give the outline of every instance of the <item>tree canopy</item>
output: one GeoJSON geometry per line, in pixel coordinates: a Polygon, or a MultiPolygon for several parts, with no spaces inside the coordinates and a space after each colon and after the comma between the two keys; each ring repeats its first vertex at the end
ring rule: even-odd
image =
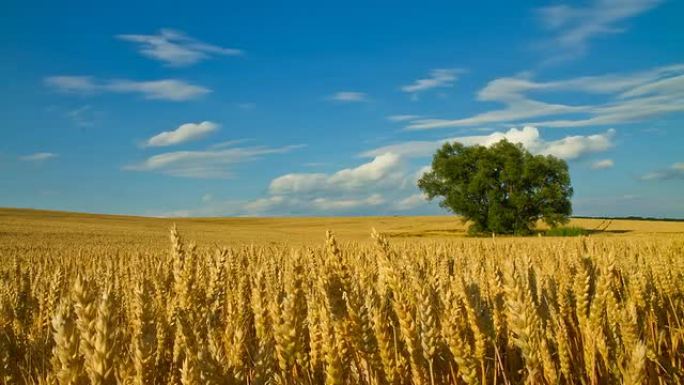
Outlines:
{"type": "Polygon", "coordinates": [[[550,155],[533,155],[520,144],[513,144],[505,139],[491,146],[465,146],[460,143],[446,143],[434,154],[431,170],[423,174],[418,182],[418,186],[430,200],[441,197],[440,206],[462,216],[472,223],[468,231],[474,233],[525,234],[530,233],[540,218],[552,227],[567,222],[572,210],[570,199],[573,193],[567,162],[550,155]]]}

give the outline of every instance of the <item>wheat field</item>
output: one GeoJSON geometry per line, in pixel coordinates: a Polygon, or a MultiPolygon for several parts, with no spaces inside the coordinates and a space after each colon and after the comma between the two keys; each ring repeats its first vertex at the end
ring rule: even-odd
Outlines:
{"type": "Polygon", "coordinates": [[[681,223],[575,220],[575,224],[604,230],[585,238],[465,238],[462,225],[450,217],[398,218],[234,219],[158,219],[7,210],[0,210],[0,383],[5,384],[431,384],[680,384],[684,382],[684,230],[681,223]]]}

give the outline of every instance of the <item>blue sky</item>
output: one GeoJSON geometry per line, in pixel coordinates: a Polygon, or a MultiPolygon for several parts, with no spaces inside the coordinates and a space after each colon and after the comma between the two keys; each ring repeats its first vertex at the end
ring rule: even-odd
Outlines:
{"type": "Polygon", "coordinates": [[[487,145],[504,138],[524,144],[531,152],[558,156],[568,160],[575,189],[574,210],[577,215],[631,215],[684,217],[684,42],[684,3],[671,0],[591,0],[578,2],[529,1],[433,2],[328,2],[192,3],[170,6],[162,2],[120,2],[104,6],[95,2],[6,3],[0,18],[1,131],[0,152],[0,206],[146,215],[214,216],[219,215],[403,215],[444,213],[435,203],[426,202],[415,186],[416,178],[430,162],[432,152],[446,139],[487,145]]]}

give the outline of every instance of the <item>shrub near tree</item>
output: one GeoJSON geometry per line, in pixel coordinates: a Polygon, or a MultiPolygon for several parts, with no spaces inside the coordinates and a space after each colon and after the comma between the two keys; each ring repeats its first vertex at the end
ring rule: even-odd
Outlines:
{"type": "Polygon", "coordinates": [[[465,146],[460,143],[446,143],[434,154],[431,170],[423,174],[418,182],[418,186],[430,200],[441,197],[440,206],[462,216],[472,223],[468,229],[470,233],[530,234],[539,219],[553,227],[567,222],[572,210],[570,199],[573,193],[567,162],[550,155],[533,155],[521,145],[504,140],[490,146],[465,146]]]}

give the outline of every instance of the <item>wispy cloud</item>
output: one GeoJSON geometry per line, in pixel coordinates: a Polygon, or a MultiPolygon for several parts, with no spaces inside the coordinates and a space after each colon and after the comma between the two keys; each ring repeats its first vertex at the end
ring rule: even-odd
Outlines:
{"type": "Polygon", "coordinates": [[[46,85],[64,92],[77,93],[92,93],[97,91],[100,86],[96,85],[92,77],[90,76],[51,76],[44,79],[46,85]]]}
{"type": "Polygon", "coordinates": [[[243,55],[243,50],[232,48],[226,48],[206,43],[190,37],[181,31],[169,29],[162,29],[156,34],[151,35],[129,34],[116,35],[118,39],[138,44],[138,49],[141,54],[149,58],[163,62],[171,66],[189,66],[214,56],[239,56],[243,55]]]}
{"type": "Polygon", "coordinates": [[[544,7],[537,10],[537,14],[542,24],[550,31],[555,34],[550,45],[556,50],[562,50],[558,59],[571,57],[585,52],[591,40],[599,36],[624,32],[626,28],[621,23],[661,4],[663,0],[591,0],[585,5],[574,6],[566,5],[556,5],[544,7]]]}
{"type": "Polygon", "coordinates": [[[146,147],[156,147],[169,146],[195,140],[200,139],[217,130],[219,126],[218,124],[208,121],[204,121],[200,123],[186,123],[181,125],[174,130],[162,132],[148,139],[146,142],[146,147]]]}
{"type": "Polygon", "coordinates": [[[363,207],[367,208],[374,206],[378,206],[385,203],[385,199],[379,194],[373,194],[365,198],[336,199],[323,197],[316,198],[311,201],[313,207],[319,210],[326,211],[348,210],[363,207]]]}
{"type": "Polygon", "coordinates": [[[28,154],[30,155],[21,156],[19,159],[23,161],[30,162],[38,163],[39,162],[43,162],[58,157],[58,154],[53,153],[49,152],[36,152],[38,153],[28,154]]]}
{"type": "Polygon", "coordinates": [[[77,126],[82,127],[92,127],[95,123],[95,117],[96,113],[91,106],[85,105],[80,107],[66,111],[65,115],[77,126]]]}
{"type": "Polygon", "coordinates": [[[236,140],[231,140],[215,143],[213,144],[208,148],[213,149],[222,149],[236,146],[239,144],[243,144],[243,143],[251,141],[253,139],[234,139],[236,140]]]}
{"type": "Polygon", "coordinates": [[[339,91],[329,97],[329,99],[334,101],[341,102],[365,102],[369,100],[366,94],[362,92],[352,91],[339,91]]]}
{"type": "Polygon", "coordinates": [[[198,98],[212,91],[202,86],[194,85],[178,79],[166,79],[151,81],[138,81],[122,79],[99,80],[89,76],[51,76],[44,79],[46,85],[61,92],[80,94],[85,95],[99,93],[130,93],[139,94],[148,99],[154,99],[176,101],[184,101],[198,98]]]}
{"type": "Polygon", "coordinates": [[[632,73],[580,77],[556,81],[539,82],[532,79],[530,74],[494,79],[478,92],[477,97],[478,101],[501,103],[504,107],[457,119],[420,119],[411,121],[407,128],[411,130],[422,130],[452,127],[466,127],[485,124],[529,124],[550,127],[576,127],[619,124],[639,121],[676,112],[684,111],[684,64],[678,64],[632,73]],[[541,95],[554,94],[554,99],[558,101],[558,94],[572,92],[607,98],[606,101],[593,104],[576,105],[532,99],[529,94],[541,95]],[[538,120],[552,117],[556,120],[538,120]]]}
{"type": "Polygon", "coordinates": [[[403,115],[391,115],[386,117],[387,120],[394,122],[402,122],[414,120],[418,119],[421,117],[418,115],[413,115],[405,114],[403,115]]]}
{"type": "Polygon", "coordinates": [[[407,85],[401,87],[401,90],[408,93],[415,93],[435,88],[452,87],[460,74],[464,71],[460,69],[455,69],[435,69],[431,70],[428,77],[417,80],[411,84],[407,85]]]}
{"type": "Polygon", "coordinates": [[[639,178],[642,180],[648,181],[655,180],[659,181],[672,180],[684,180],[684,162],[678,162],[680,163],[675,163],[668,168],[660,170],[655,171],[644,175],[639,178]]]}
{"type": "Polygon", "coordinates": [[[221,179],[233,177],[232,168],[237,164],[254,161],[266,155],[287,153],[303,146],[299,145],[290,145],[292,146],[274,147],[257,146],[249,147],[238,147],[223,149],[210,149],[202,151],[180,151],[164,153],[152,156],[142,162],[124,167],[124,170],[156,172],[172,176],[192,178],[213,179],[221,179]]]}
{"type": "Polygon", "coordinates": [[[601,159],[603,160],[598,160],[594,162],[591,164],[591,168],[596,170],[601,169],[605,169],[614,167],[614,161],[611,159],[601,159]]]}
{"type": "Polygon", "coordinates": [[[413,158],[430,157],[442,145],[447,142],[459,142],[465,145],[481,145],[488,146],[498,142],[502,139],[506,139],[514,143],[520,143],[530,151],[537,154],[552,155],[568,160],[577,159],[588,154],[603,152],[613,147],[614,129],[598,134],[583,136],[568,136],[558,140],[546,140],[542,138],[538,128],[530,126],[526,126],[521,129],[513,128],[504,132],[495,132],[488,135],[453,137],[432,141],[408,141],[381,147],[364,152],[361,156],[372,157],[381,154],[390,153],[413,158]]]}
{"type": "Polygon", "coordinates": [[[384,205],[388,202],[382,195],[378,193],[360,197],[331,197],[327,196],[310,198],[293,196],[271,196],[250,201],[243,205],[243,213],[249,215],[267,215],[287,213],[322,213],[326,214],[331,213],[338,214],[342,212],[348,212],[356,210],[366,210],[384,205]]]}

